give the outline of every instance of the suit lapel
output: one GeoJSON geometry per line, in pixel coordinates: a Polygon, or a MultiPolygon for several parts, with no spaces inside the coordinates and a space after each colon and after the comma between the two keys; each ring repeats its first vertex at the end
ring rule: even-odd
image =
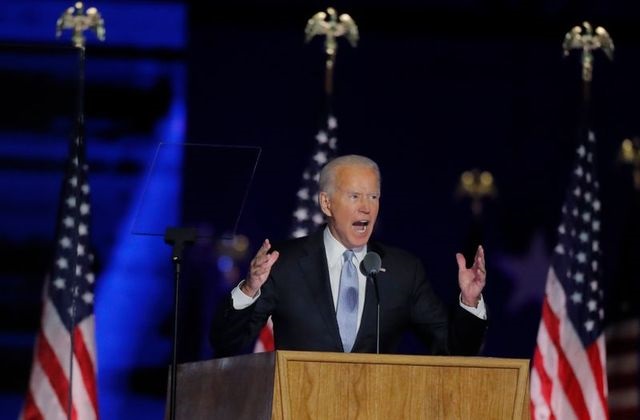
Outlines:
{"type": "Polygon", "coordinates": [[[354,345],[354,351],[360,351],[359,346],[363,336],[364,337],[372,332],[375,334],[377,317],[377,305],[374,287],[370,280],[367,280],[365,291],[365,300],[360,324],[354,345]]]}
{"type": "Polygon", "coordinates": [[[320,314],[337,345],[339,349],[342,349],[342,343],[340,338],[331,289],[325,250],[323,242],[323,229],[313,235],[307,243],[305,247],[306,252],[299,262],[302,271],[305,278],[305,283],[310,287],[316,309],[320,314]]]}

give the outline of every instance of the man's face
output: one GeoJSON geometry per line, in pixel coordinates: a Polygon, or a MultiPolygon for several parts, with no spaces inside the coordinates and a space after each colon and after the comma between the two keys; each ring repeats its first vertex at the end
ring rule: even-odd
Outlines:
{"type": "Polygon", "coordinates": [[[324,192],[320,193],[320,202],[323,213],[328,217],[328,225],[332,235],[348,249],[363,247],[368,241],[372,233],[379,209],[379,181],[376,171],[369,167],[361,165],[345,165],[336,168],[335,184],[333,189],[330,193],[324,192]]]}

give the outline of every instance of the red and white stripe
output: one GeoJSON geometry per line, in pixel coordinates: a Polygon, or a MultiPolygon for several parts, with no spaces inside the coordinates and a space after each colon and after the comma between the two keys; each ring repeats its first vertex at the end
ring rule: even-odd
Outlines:
{"type": "Polygon", "coordinates": [[[533,419],[557,419],[561,420],[580,419],[588,419],[599,420],[608,418],[607,401],[607,383],[605,369],[606,354],[603,334],[591,345],[585,348],[568,317],[566,309],[567,300],[563,289],[552,267],[548,275],[541,321],[538,334],[531,375],[531,414],[533,419]]]}
{"type": "Polygon", "coordinates": [[[267,322],[261,330],[257,340],[255,344],[253,352],[258,353],[272,351],[275,349],[274,343],[273,328],[273,324],[270,316],[267,322]]]}
{"type": "Polygon", "coordinates": [[[609,383],[609,407],[612,419],[640,419],[639,363],[638,344],[640,340],[640,320],[632,318],[614,324],[605,331],[607,342],[607,371],[609,383]]]}
{"type": "Polygon", "coordinates": [[[89,316],[74,328],[74,355],[71,375],[70,366],[71,339],[56,310],[50,301],[46,298],[42,318],[42,327],[36,343],[28,392],[20,419],[30,420],[41,419],[69,419],[90,420],[98,418],[97,386],[96,381],[96,354],[94,338],[94,315],[89,316]],[[71,405],[69,402],[71,384],[71,405]],[[71,407],[71,414],[66,413],[71,407]]]}

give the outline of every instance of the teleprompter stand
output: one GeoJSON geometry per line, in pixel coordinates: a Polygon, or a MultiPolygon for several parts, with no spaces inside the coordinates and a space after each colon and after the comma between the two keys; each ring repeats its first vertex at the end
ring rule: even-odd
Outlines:
{"type": "Polygon", "coordinates": [[[165,243],[172,246],[171,260],[174,268],[174,290],[172,344],[172,357],[169,379],[169,419],[175,420],[177,383],[176,378],[179,319],[179,289],[185,248],[200,239],[223,238],[233,238],[254,173],[261,149],[254,147],[218,146],[203,144],[175,143],[161,143],[157,149],[132,230],[134,234],[152,236],[163,236],[165,243]]]}

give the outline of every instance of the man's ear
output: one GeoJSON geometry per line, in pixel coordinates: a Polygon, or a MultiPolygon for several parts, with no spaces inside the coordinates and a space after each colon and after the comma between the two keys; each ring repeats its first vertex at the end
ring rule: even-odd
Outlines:
{"type": "Polygon", "coordinates": [[[322,211],[325,216],[330,217],[332,216],[329,195],[325,192],[320,192],[318,198],[320,207],[322,211]]]}

